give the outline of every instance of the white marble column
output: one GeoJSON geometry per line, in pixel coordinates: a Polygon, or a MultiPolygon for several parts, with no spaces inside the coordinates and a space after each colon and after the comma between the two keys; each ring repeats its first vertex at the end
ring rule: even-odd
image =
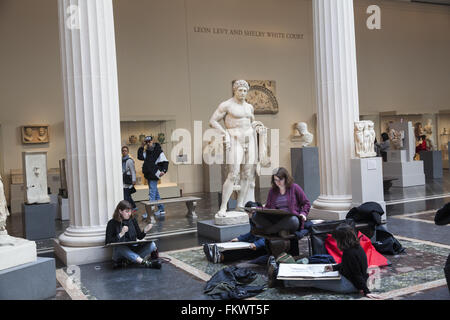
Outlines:
{"type": "Polygon", "coordinates": [[[62,70],[63,76],[65,112],[65,133],[67,157],[67,179],[70,213],[70,226],[59,238],[60,245],[70,247],[87,247],[104,245],[106,224],[111,217],[118,202],[123,199],[122,185],[120,124],[114,24],[112,0],[58,0],[62,70]]]}
{"type": "Polygon", "coordinates": [[[316,94],[318,109],[318,125],[321,193],[318,199],[314,202],[310,212],[310,217],[324,219],[342,219],[350,208],[352,201],[351,176],[351,159],[354,155],[353,122],[359,120],[358,87],[357,76],[353,0],[313,0],[313,20],[315,55],[316,94]]]}

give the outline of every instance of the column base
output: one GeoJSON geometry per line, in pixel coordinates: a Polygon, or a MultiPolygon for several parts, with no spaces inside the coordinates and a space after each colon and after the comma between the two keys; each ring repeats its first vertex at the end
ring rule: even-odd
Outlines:
{"type": "Polygon", "coordinates": [[[67,228],[64,233],[59,236],[59,240],[62,245],[68,247],[88,247],[103,246],[105,242],[105,238],[106,226],[93,227],[85,228],[76,228],[72,227],[67,228]]]}
{"type": "Polygon", "coordinates": [[[99,246],[87,247],[82,247],[76,248],[63,246],[60,241],[55,239],[54,242],[54,251],[56,255],[66,266],[73,265],[81,265],[100,262],[108,261],[112,259],[112,248],[110,247],[99,246]]]}
{"type": "Polygon", "coordinates": [[[317,209],[313,207],[312,207],[308,215],[308,219],[311,220],[345,220],[346,214],[347,216],[348,211],[337,211],[322,209],[317,209]]]}

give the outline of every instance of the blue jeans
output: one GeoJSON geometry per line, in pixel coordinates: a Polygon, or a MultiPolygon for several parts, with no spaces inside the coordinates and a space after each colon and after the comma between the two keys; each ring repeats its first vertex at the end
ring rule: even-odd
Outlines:
{"type": "Polygon", "coordinates": [[[305,287],[316,288],[333,292],[345,294],[352,293],[356,293],[360,291],[355,288],[353,284],[345,277],[341,275],[341,280],[316,280],[294,281],[295,280],[289,281],[285,281],[285,287],[305,287]]]}
{"type": "Polygon", "coordinates": [[[157,249],[154,242],[148,242],[150,243],[138,244],[134,246],[124,245],[113,246],[112,260],[116,262],[122,259],[126,259],[132,262],[137,262],[138,257],[144,258],[150,254],[157,249]]]}
{"type": "MultiPolygon", "coordinates": [[[[159,200],[161,199],[160,196],[158,189],[158,180],[148,180],[149,186],[149,199],[150,201],[159,200]]],[[[164,211],[164,205],[161,204],[157,206],[159,211],[164,211]]]]}

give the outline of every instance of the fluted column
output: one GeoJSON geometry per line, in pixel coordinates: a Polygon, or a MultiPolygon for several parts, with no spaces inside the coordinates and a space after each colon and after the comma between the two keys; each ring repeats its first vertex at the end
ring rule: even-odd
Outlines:
{"type": "Polygon", "coordinates": [[[61,246],[84,247],[104,244],[106,225],[119,201],[123,199],[120,148],[120,122],[115,41],[112,0],[58,0],[62,67],[64,91],[65,117],[65,133],[67,157],[67,179],[70,213],[70,226],[59,238],[61,246]]]}
{"type": "Polygon", "coordinates": [[[342,218],[342,214],[347,212],[352,203],[351,186],[351,174],[350,161],[354,154],[353,123],[359,120],[358,87],[357,76],[353,0],[313,0],[313,20],[315,56],[316,91],[318,110],[318,125],[321,191],[319,198],[314,202],[311,211],[311,217],[329,218],[333,219],[342,218]]]}

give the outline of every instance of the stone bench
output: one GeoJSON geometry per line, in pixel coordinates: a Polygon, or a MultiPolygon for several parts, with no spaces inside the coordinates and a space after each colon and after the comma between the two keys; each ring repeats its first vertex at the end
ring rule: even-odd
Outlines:
{"type": "MultiPolygon", "coordinates": [[[[201,198],[192,196],[189,196],[185,197],[173,198],[150,201],[144,201],[140,202],[145,205],[145,209],[148,215],[148,217],[152,218],[154,217],[154,213],[157,209],[158,204],[167,204],[183,202],[186,204],[188,211],[186,216],[190,218],[197,218],[195,211],[197,205],[197,201],[201,200],[201,198]]],[[[153,218],[152,221],[153,223],[153,218]]]]}

